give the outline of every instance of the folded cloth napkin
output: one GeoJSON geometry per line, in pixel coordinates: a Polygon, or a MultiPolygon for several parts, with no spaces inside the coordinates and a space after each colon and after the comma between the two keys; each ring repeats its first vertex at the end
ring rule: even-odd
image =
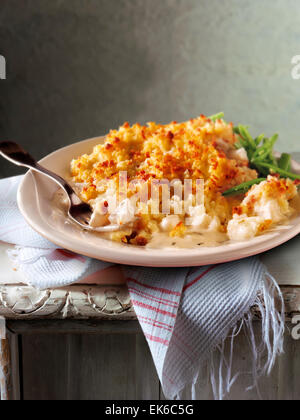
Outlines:
{"type": "MultiPolygon", "coordinates": [[[[206,370],[216,399],[223,399],[228,392],[240,373],[231,371],[234,355],[234,338],[243,328],[249,339],[249,346],[252,362],[251,371],[253,379],[249,385],[257,387],[257,381],[260,376],[269,373],[274,365],[277,355],[283,351],[284,309],[283,299],[279,287],[258,258],[250,258],[239,261],[220,265],[192,268],[148,268],[123,266],[131,298],[139,321],[150,348],[165,396],[170,399],[179,399],[187,395],[192,399],[200,398],[196,391],[196,385],[206,370]],[[255,305],[261,316],[261,338],[259,343],[254,336],[251,309],[255,305]],[[275,300],[279,298],[281,305],[278,311],[275,305],[275,300]],[[229,356],[225,357],[225,346],[229,346],[229,356]]],[[[95,260],[60,249],[40,236],[28,226],[19,211],[16,202],[16,193],[21,177],[0,180],[0,240],[17,245],[9,255],[18,265],[27,283],[41,289],[57,287],[81,281],[113,264],[95,260]]]]}

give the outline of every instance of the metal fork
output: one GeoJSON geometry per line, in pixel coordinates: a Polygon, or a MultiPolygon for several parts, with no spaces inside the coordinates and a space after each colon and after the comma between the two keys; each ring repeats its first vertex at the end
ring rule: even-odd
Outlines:
{"type": "Polygon", "coordinates": [[[120,225],[109,225],[102,227],[97,227],[97,228],[90,226],[90,222],[93,211],[90,205],[82,201],[78,196],[70,185],[61,177],[49,170],[41,166],[30,154],[23,150],[21,146],[13,142],[0,142],[0,154],[6,159],[18,166],[23,166],[45,175],[49,178],[57,183],[67,194],[69,201],[68,215],[70,219],[84,229],[99,232],[110,232],[120,230],[120,225]]]}

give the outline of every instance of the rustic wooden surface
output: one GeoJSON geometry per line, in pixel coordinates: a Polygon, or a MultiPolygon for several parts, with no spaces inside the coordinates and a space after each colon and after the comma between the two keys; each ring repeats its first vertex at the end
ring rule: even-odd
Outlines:
{"type": "Polygon", "coordinates": [[[159,383],[147,344],[142,334],[138,334],[74,335],[67,335],[44,334],[38,335],[24,335],[22,339],[23,359],[23,397],[26,400],[34,399],[103,400],[118,399],[122,400],[131,399],[159,399],[159,383]]]}
{"type": "MultiPolygon", "coordinates": [[[[26,321],[12,321],[7,326],[13,329],[16,322],[16,331],[21,333],[21,357],[20,364],[22,371],[20,387],[20,397],[25,400],[96,400],[135,399],[139,400],[156,399],[164,399],[152,359],[145,338],[140,330],[137,322],[129,321],[132,325],[129,334],[126,328],[120,333],[121,326],[126,325],[128,321],[121,321],[114,331],[114,323],[110,322],[112,331],[108,333],[99,326],[100,334],[84,334],[82,325],[81,334],[67,334],[65,329],[63,334],[47,333],[47,323],[42,324],[45,332],[31,333],[19,327],[20,322],[26,324],[26,321]]],[[[278,360],[270,376],[261,379],[259,386],[262,398],[268,400],[300,400],[299,376],[300,370],[300,342],[292,339],[287,328],[285,342],[285,352],[278,360]]],[[[245,372],[249,372],[248,346],[246,337],[241,333],[236,339],[235,345],[234,368],[245,372]]],[[[229,398],[235,400],[257,400],[258,396],[256,390],[244,391],[249,386],[250,374],[240,377],[233,388],[229,398]]],[[[213,399],[211,385],[201,380],[197,390],[202,400],[213,399]]],[[[77,321],[84,325],[86,321],[77,321]]],[[[259,327],[258,322],[254,328],[259,327]]],[[[54,321],[48,321],[49,325],[54,321]]]]}

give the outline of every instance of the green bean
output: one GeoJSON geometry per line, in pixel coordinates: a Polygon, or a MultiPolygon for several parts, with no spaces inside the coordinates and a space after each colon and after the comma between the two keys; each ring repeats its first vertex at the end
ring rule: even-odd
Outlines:
{"type": "Polygon", "coordinates": [[[259,178],[241,184],[230,189],[224,192],[223,191],[223,196],[228,196],[240,194],[244,194],[250,190],[253,185],[257,185],[266,180],[266,178],[259,178]]]}
{"type": "Polygon", "coordinates": [[[218,120],[219,119],[223,119],[224,117],[224,112],[219,112],[221,113],[218,113],[209,117],[208,118],[214,122],[218,120]]]}
{"type": "Polygon", "coordinates": [[[269,173],[269,169],[264,168],[260,166],[258,165],[260,164],[256,164],[255,167],[255,168],[259,173],[260,174],[266,177],[268,176],[270,172],[269,173]]]}
{"type": "Polygon", "coordinates": [[[263,134],[262,134],[259,136],[254,140],[256,144],[256,146],[259,146],[264,139],[265,139],[265,135],[263,134]]]}
{"type": "Polygon", "coordinates": [[[278,166],[278,164],[277,160],[274,156],[272,152],[272,150],[269,157],[269,158],[271,162],[271,164],[275,165],[273,166],[278,166]]]}
{"type": "Polygon", "coordinates": [[[286,153],[283,153],[278,161],[278,167],[281,169],[285,170],[289,172],[291,171],[291,155],[286,153]]]}
{"type": "Polygon", "coordinates": [[[255,150],[256,148],[256,144],[254,140],[250,134],[248,128],[246,126],[240,125],[239,126],[239,130],[240,134],[248,143],[251,148],[255,150]]]}
{"type": "Polygon", "coordinates": [[[276,173],[280,175],[284,178],[289,178],[293,180],[300,180],[300,175],[295,174],[280,168],[277,166],[270,164],[262,162],[261,162],[258,164],[264,168],[268,169],[274,173],[275,175],[276,173]]]}
{"type": "Polygon", "coordinates": [[[240,143],[241,147],[245,148],[247,150],[249,147],[248,142],[244,139],[241,137],[240,139],[240,143]]]}
{"type": "Polygon", "coordinates": [[[276,162],[272,154],[273,147],[276,142],[278,138],[277,134],[276,134],[269,139],[265,139],[264,143],[261,147],[257,148],[256,147],[256,152],[253,154],[252,159],[252,163],[253,163],[264,160],[269,157],[272,162],[276,165],[276,162]]]}
{"type": "Polygon", "coordinates": [[[274,146],[277,141],[280,135],[276,134],[272,136],[269,143],[269,157],[271,161],[272,161],[275,166],[277,166],[277,162],[273,155],[273,150],[274,146]]]}

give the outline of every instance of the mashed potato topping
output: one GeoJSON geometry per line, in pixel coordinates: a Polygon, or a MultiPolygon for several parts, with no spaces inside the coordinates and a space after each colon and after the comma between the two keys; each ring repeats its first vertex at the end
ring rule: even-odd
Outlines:
{"type": "Polygon", "coordinates": [[[246,151],[243,147],[237,150],[234,145],[238,140],[232,125],[221,119],[214,121],[202,116],[184,123],[173,122],[166,125],[150,123],[146,126],[125,124],[118,130],[113,130],[106,136],[104,144],[97,145],[90,155],[84,155],[71,162],[71,174],[74,185],[82,199],[90,203],[95,210],[90,224],[95,227],[110,224],[118,224],[121,228],[108,236],[113,240],[143,246],[150,242],[154,235],[164,233],[170,237],[184,237],[192,233],[217,232],[228,234],[228,238],[236,240],[244,240],[259,234],[272,225],[280,222],[292,214],[289,202],[297,193],[296,187],[292,181],[270,176],[267,181],[252,187],[247,196],[223,197],[223,192],[242,183],[258,178],[258,172],[250,167],[246,151]],[[161,190],[154,198],[151,194],[154,183],[165,179],[170,183],[167,187],[170,194],[168,204],[169,212],[162,211],[161,190]],[[177,187],[187,180],[197,181],[203,179],[203,202],[197,203],[194,182],[188,194],[183,195],[177,187]],[[126,192],[120,191],[120,175],[126,171],[127,175],[126,182],[126,192]],[[148,199],[142,200],[146,193],[148,199]]]}

